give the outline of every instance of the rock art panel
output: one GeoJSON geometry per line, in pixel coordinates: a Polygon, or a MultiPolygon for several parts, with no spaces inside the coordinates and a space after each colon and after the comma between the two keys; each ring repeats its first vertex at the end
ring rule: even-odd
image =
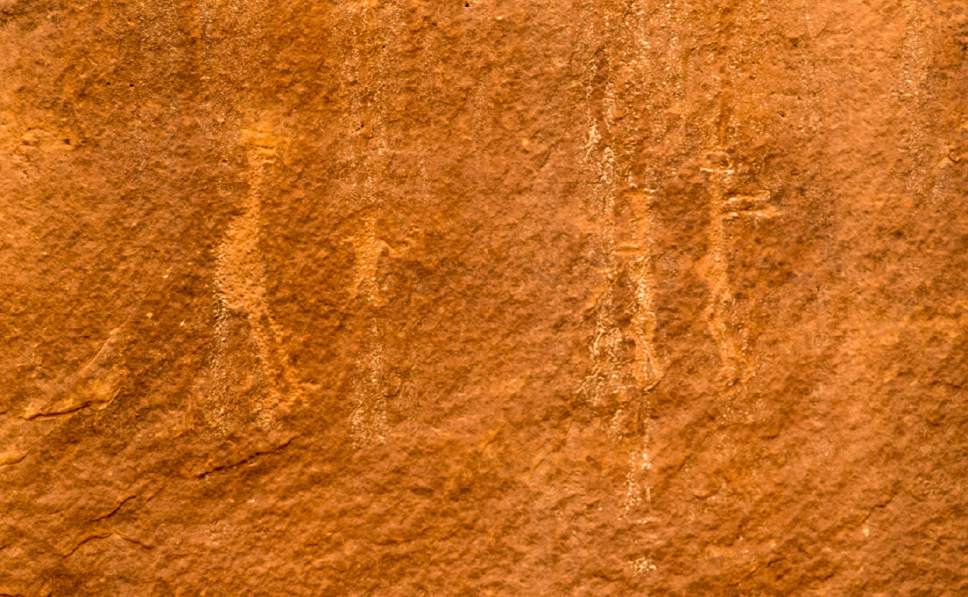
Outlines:
{"type": "Polygon", "coordinates": [[[125,2],[0,0],[0,566],[0,595],[960,595],[968,592],[968,529],[963,514],[968,473],[968,294],[968,113],[968,10],[958,0],[782,1],[778,0],[372,1],[125,2]]]}

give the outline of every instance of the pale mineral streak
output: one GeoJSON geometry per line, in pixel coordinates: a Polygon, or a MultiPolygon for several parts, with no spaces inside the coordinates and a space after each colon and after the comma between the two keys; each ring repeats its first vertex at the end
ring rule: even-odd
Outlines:
{"type": "Polygon", "coordinates": [[[961,0],[714,0],[209,1],[0,0],[0,595],[968,595],[968,534],[964,513],[968,467],[968,211],[968,9],[961,0]]]}

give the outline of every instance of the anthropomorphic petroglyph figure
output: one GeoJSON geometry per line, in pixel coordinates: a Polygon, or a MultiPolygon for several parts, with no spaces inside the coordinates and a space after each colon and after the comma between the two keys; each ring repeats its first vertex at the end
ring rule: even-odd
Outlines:
{"type": "Polygon", "coordinates": [[[731,317],[734,298],[730,283],[728,269],[728,255],[724,214],[725,200],[724,195],[735,173],[731,159],[726,152],[712,151],[706,157],[706,164],[699,169],[708,175],[709,218],[708,241],[705,269],[710,296],[703,314],[710,333],[717,346],[723,372],[729,386],[738,381],[740,362],[740,352],[734,332],[734,327],[731,317]]]}
{"type": "Polygon", "coordinates": [[[727,152],[718,149],[709,152],[700,171],[706,175],[709,203],[708,248],[704,261],[704,269],[710,295],[703,313],[710,334],[716,343],[723,373],[727,384],[731,387],[740,382],[747,375],[745,359],[744,341],[738,331],[740,327],[735,315],[735,298],[729,274],[729,243],[728,223],[741,218],[756,220],[768,220],[779,216],[779,210],[772,202],[772,194],[766,190],[759,190],[749,194],[732,194],[731,190],[737,187],[736,172],[732,159],[727,152]]]}
{"type": "Polygon", "coordinates": [[[263,229],[261,210],[266,179],[278,156],[282,142],[267,122],[242,130],[240,141],[246,152],[248,172],[248,189],[241,202],[241,213],[231,221],[217,251],[215,263],[215,295],[216,305],[215,344],[211,360],[207,392],[215,403],[213,417],[220,426],[232,398],[232,380],[241,376],[229,368],[241,366],[242,361],[233,357],[232,351],[247,347],[253,352],[258,368],[257,418],[263,425],[271,421],[273,410],[287,405],[301,397],[301,387],[284,346],[284,333],[271,314],[268,302],[265,267],[260,246],[263,229]],[[233,333],[244,337],[231,339],[233,333]]]}
{"type": "Polygon", "coordinates": [[[658,323],[655,307],[657,286],[655,274],[655,224],[653,213],[655,190],[641,185],[634,157],[639,151],[634,140],[642,134],[628,117],[629,107],[625,99],[628,88],[620,88],[621,82],[643,76],[646,61],[640,59],[639,52],[648,45],[637,22],[645,18],[643,12],[635,10],[618,15],[606,14],[601,24],[606,34],[628,39],[617,57],[611,45],[601,53],[592,51],[586,81],[587,125],[579,156],[590,175],[592,196],[590,212],[597,217],[599,250],[603,263],[604,279],[594,304],[594,332],[588,350],[592,368],[579,385],[578,396],[608,421],[606,429],[617,450],[631,451],[621,499],[623,517],[631,521],[639,520],[642,508],[651,505],[652,489],[649,460],[651,393],[663,377],[663,368],[656,342],[658,323]]]}
{"type": "Polygon", "coordinates": [[[380,184],[382,177],[390,167],[391,148],[386,116],[387,104],[394,100],[395,90],[386,82],[394,79],[390,73],[394,64],[392,53],[403,19],[403,11],[397,2],[371,3],[355,6],[347,5],[343,11],[347,29],[355,37],[381,39],[379,51],[371,55],[360,53],[356,43],[343,64],[343,75],[348,105],[346,159],[352,165],[350,194],[359,217],[348,241],[352,246],[353,258],[352,282],[346,293],[365,317],[368,327],[360,347],[351,392],[353,409],[350,416],[350,434],[357,449],[386,442],[389,416],[389,398],[399,390],[388,354],[386,339],[389,324],[386,309],[390,301],[381,279],[381,266],[396,253],[382,237],[380,218],[383,201],[380,184]]]}

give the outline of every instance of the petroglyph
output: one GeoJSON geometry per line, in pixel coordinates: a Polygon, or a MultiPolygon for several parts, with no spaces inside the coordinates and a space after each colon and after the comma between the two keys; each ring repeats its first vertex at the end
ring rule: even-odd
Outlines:
{"type": "Polygon", "coordinates": [[[584,378],[579,388],[579,395],[588,401],[591,406],[597,407],[603,404],[606,397],[619,392],[624,388],[620,366],[619,352],[623,340],[621,331],[616,326],[611,313],[613,306],[612,288],[610,284],[596,306],[596,325],[595,334],[589,347],[589,353],[592,363],[592,372],[584,378]]]}
{"type": "Polygon", "coordinates": [[[629,564],[634,574],[638,576],[654,573],[657,569],[656,565],[648,558],[644,557],[631,561],[629,564]]]}
{"type": "Polygon", "coordinates": [[[614,249],[615,243],[614,205],[615,201],[614,176],[614,154],[608,145],[598,149],[602,142],[596,123],[592,122],[588,132],[584,150],[586,159],[593,161],[598,183],[594,198],[601,211],[602,229],[599,240],[607,265],[605,289],[597,302],[595,310],[596,326],[595,334],[589,347],[589,352],[592,362],[592,371],[581,383],[579,393],[594,407],[600,406],[606,396],[620,392],[624,387],[619,353],[623,338],[621,330],[617,327],[612,313],[614,306],[614,285],[619,271],[614,249]],[[596,161],[592,156],[596,153],[601,154],[596,161]]]}
{"type": "Polygon", "coordinates": [[[772,195],[767,189],[748,195],[734,195],[727,198],[723,206],[722,217],[726,220],[733,220],[743,216],[755,219],[771,219],[777,217],[780,213],[779,209],[771,203],[772,195]]]}
{"type": "Polygon", "coordinates": [[[733,329],[731,314],[734,302],[734,295],[729,281],[727,243],[725,226],[727,202],[724,198],[724,189],[730,185],[735,172],[731,159],[725,151],[715,150],[706,155],[706,165],[699,168],[701,172],[707,173],[709,205],[708,248],[704,263],[705,276],[710,290],[710,296],[703,313],[709,331],[717,346],[723,372],[729,385],[733,385],[738,381],[742,357],[733,329]]]}
{"type": "Polygon", "coordinates": [[[379,329],[375,326],[370,332],[369,345],[357,365],[363,370],[363,375],[356,381],[353,394],[354,408],[350,419],[351,430],[355,445],[359,448],[372,443],[385,443],[387,428],[387,396],[385,380],[386,366],[383,351],[383,342],[379,329]]]}
{"type": "Polygon", "coordinates": [[[371,213],[364,217],[361,231],[352,240],[355,257],[354,278],[351,294],[354,298],[361,296],[372,306],[383,306],[386,302],[381,292],[377,276],[380,259],[385,253],[390,253],[390,246],[378,237],[376,228],[375,215],[371,213]]]}
{"type": "Polygon", "coordinates": [[[629,199],[633,214],[632,223],[635,228],[636,245],[639,251],[632,259],[628,267],[633,281],[636,307],[633,319],[632,333],[635,344],[635,366],[634,371],[639,387],[647,391],[652,389],[662,378],[662,370],[655,347],[657,319],[653,303],[656,285],[653,262],[655,253],[652,237],[655,226],[652,214],[652,205],[653,191],[631,193],[629,199]]]}
{"type": "Polygon", "coordinates": [[[282,140],[273,133],[271,125],[265,122],[254,128],[241,130],[240,140],[246,151],[250,186],[241,203],[242,213],[230,222],[216,255],[215,271],[216,299],[215,347],[211,359],[211,379],[215,395],[216,419],[224,410],[229,391],[226,364],[229,347],[230,319],[235,316],[243,318],[248,325],[249,339],[254,347],[266,389],[257,415],[262,423],[268,423],[272,418],[270,410],[301,398],[301,388],[283,344],[284,332],[272,317],[268,304],[265,268],[260,246],[262,231],[262,195],[267,173],[276,161],[282,140]]]}
{"type": "Polygon", "coordinates": [[[623,504],[623,515],[630,518],[633,513],[643,506],[651,507],[652,497],[652,486],[647,481],[647,475],[652,466],[648,450],[649,434],[648,429],[643,436],[641,448],[632,452],[629,457],[629,465],[625,481],[626,489],[623,504]]]}
{"type": "MultiPolygon", "coordinates": [[[[611,409],[608,425],[609,435],[618,443],[627,445],[630,440],[636,445],[630,456],[621,500],[623,517],[632,520],[643,506],[651,504],[652,487],[648,477],[651,466],[649,455],[651,405],[649,396],[664,375],[656,344],[657,318],[654,304],[657,285],[655,274],[656,247],[653,239],[656,229],[652,208],[657,189],[639,185],[633,164],[638,151],[631,140],[638,132],[617,116],[623,113],[626,89],[619,89],[625,70],[631,71],[634,84],[644,88],[647,84],[648,64],[640,55],[650,48],[644,29],[645,12],[639,7],[630,7],[614,20],[606,11],[603,23],[605,34],[628,38],[619,57],[607,48],[601,56],[593,53],[586,77],[587,129],[580,149],[582,162],[592,175],[592,205],[597,213],[599,250],[604,262],[604,286],[594,306],[595,330],[589,348],[591,371],[579,385],[579,395],[594,409],[611,409]],[[601,98],[596,106],[594,84],[602,78],[601,98]]],[[[638,569],[647,571],[650,564],[644,563],[638,569]]]]}
{"type": "Polygon", "coordinates": [[[705,164],[699,168],[707,177],[707,186],[709,202],[708,247],[702,270],[709,286],[710,296],[703,313],[710,334],[716,343],[723,373],[728,386],[732,386],[741,381],[746,373],[744,343],[737,333],[738,325],[734,315],[735,301],[729,274],[729,239],[727,223],[743,218],[755,221],[774,219],[782,214],[773,201],[773,194],[768,190],[760,190],[747,194],[734,194],[726,196],[727,190],[736,187],[735,170],[732,159],[727,152],[717,149],[707,153],[705,164]]]}
{"type": "Polygon", "coordinates": [[[379,40],[379,49],[371,60],[366,60],[356,45],[344,62],[342,74],[349,105],[347,124],[350,142],[346,144],[347,160],[351,166],[352,194],[361,215],[356,229],[350,238],[354,257],[353,262],[352,283],[348,291],[350,298],[363,300],[370,326],[357,363],[359,374],[352,388],[353,411],[350,416],[350,433],[357,448],[386,442],[389,397],[399,390],[389,380],[391,367],[387,362],[385,336],[387,322],[382,310],[390,302],[380,280],[382,258],[395,255],[389,244],[382,239],[377,216],[383,202],[377,182],[389,167],[391,152],[385,115],[387,102],[393,101],[393,90],[387,87],[386,81],[394,79],[390,73],[394,63],[390,55],[403,18],[398,2],[381,3],[364,3],[359,11],[349,6],[344,14],[348,31],[360,39],[369,38],[379,40]]]}
{"type": "MultiPolygon", "coordinates": [[[[651,275],[652,261],[650,230],[652,223],[648,196],[641,193],[632,194],[630,200],[634,214],[630,241],[617,244],[616,202],[619,192],[617,180],[621,178],[615,152],[601,137],[597,124],[593,121],[589,128],[583,150],[589,166],[594,168],[597,183],[594,198],[601,215],[600,249],[606,261],[605,287],[595,306],[596,330],[589,348],[593,369],[580,384],[579,393],[593,406],[601,406],[605,397],[629,389],[630,385],[624,381],[625,373],[620,350],[626,335],[631,336],[634,346],[632,373],[638,390],[646,391],[652,388],[662,375],[654,347],[656,320],[652,300],[655,285],[651,275]],[[623,275],[634,285],[635,305],[631,326],[623,331],[616,323],[614,314],[616,286],[623,275]],[[598,159],[591,159],[597,153],[598,159]]],[[[603,127],[606,131],[612,129],[608,110],[604,110],[603,127]]]]}

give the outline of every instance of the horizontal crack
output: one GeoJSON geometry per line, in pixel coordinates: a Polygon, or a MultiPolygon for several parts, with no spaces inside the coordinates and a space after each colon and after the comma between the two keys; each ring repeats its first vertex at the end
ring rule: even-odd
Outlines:
{"type": "Polygon", "coordinates": [[[0,467],[7,466],[11,466],[19,463],[26,459],[30,452],[26,452],[21,455],[17,457],[12,458],[8,460],[0,460],[0,467]]]}
{"type": "Polygon", "coordinates": [[[62,556],[62,559],[66,559],[78,551],[82,546],[95,541],[106,539],[112,537],[116,537],[124,541],[138,546],[146,550],[150,550],[155,547],[133,538],[122,535],[113,530],[112,532],[87,536],[79,542],[68,552],[62,556]]]}
{"type": "Polygon", "coordinates": [[[136,498],[136,495],[131,495],[121,500],[116,507],[106,514],[97,517],[91,520],[91,522],[96,522],[108,519],[109,518],[121,510],[124,505],[128,502],[136,498]]]}
{"type": "Polygon", "coordinates": [[[94,401],[88,401],[76,406],[70,407],[63,410],[46,412],[39,412],[30,414],[23,417],[26,420],[31,420],[57,417],[72,414],[96,404],[94,401]]]}
{"type": "Polygon", "coordinates": [[[211,469],[196,474],[195,477],[199,479],[203,479],[213,474],[242,466],[259,458],[268,455],[279,452],[290,446],[297,436],[293,436],[283,443],[275,447],[262,451],[257,451],[240,460],[226,464],[217,466],[211,469]]]}

